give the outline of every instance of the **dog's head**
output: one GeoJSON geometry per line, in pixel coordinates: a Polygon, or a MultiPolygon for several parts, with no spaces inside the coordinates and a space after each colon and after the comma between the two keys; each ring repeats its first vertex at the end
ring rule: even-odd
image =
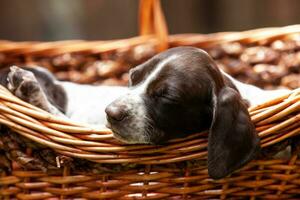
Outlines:
{"type": "Polygon", "coordinates": [[[251,159],[257,150],[258,144],[258,139],[246,108],[239,94],[230,81],[224,77],[208,54],[200,49],[189,47],[178,47],[166,51],[155,56],[146,62],[138,66],[130,71],[129,92],[113,102],[106,108],[107,118],[111,128],[116,138],[128,143],[142,143],[159,144],[173,138],[183,137],[189,134],[205,130],[210,129],[208,149],[208,165],[210,175],[214,178],[220,178],[238,168],[251,159]]]}

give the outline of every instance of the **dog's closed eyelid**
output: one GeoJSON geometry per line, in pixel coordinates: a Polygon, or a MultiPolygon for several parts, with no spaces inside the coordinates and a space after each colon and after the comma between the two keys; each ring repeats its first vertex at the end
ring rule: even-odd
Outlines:
{"type": "Polygon", "coordinates": [[[152,88],[147,91],[150,93],[150,96],[155,97],[161,97],[167,95],[167,89],[163,87],[159,87],[161,88],[156,88],[154,89],[152,88]]]}
{"type": "Polygon", "coordinates": [[[173,103],[178,103],[179,101],[177,97],[168,92],[164,90],[159,91],[161,92],[154,92],[156,93],[152,94],[152,97],[156,99],[160,99],[164,100],[163,102],[171,103],[175,104],[173,103]]]}
{"type": "Polygon", "coordinates": [[[177,101],[181,99],[182,99],[182,93],[177,89],[170,87],[168,87],[164,93],[164,96],[168,98],[174,100],[172,101],[177,101]]]}
{"type": "Polygon", "coordinates": [[[179,103],[178,99],[175,98],[170,96],[165,95],[165,96],[160,97],[164,99],[167,101],[169,102],[167,103],[178,104],[179,103]]]}

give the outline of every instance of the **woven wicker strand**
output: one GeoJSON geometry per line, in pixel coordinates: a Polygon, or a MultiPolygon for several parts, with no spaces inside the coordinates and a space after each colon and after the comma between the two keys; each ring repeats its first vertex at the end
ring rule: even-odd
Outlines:
{"type": "MultiPolygon", "coordinates": [[[[47,57],[69,53],[96,54],[114,51],[121,49],[129,49],[135,46],[146,44],[155,46],[159,44],[159,41],[155,35],[144,35],[128,39],[108,41],[89,41],[79,40],[55,42],[22,42],[0,41],[0,53],[27,56],[45,56],[47,57]]],[[[214,34],[209,34],[205,35],[201,34],[186,34],[172,35],[168,37],[168,46],[172,47],[179,46],[190,46],[207,47],[222,43],[235,42],[239,42],[248,44],[251,43],[264,42],[282,38],[294,37],[294,35],[300,33],[300,25],[291,25],[291,26],[268,28],[257,29],[249,31],[239,32],[226,32],[214,34]]]]}
{"type": "MultiPolygon", "coordinates": [[[[83,125],[80,126],[65,119],[61,119],[32,106],[11,95],[9,91],[3,87],[0,87],[0,115],[0,123],[5,124],[21,135],[31,140],[49,147],[64,155],[86,159],[100,163],[127,163],[158,164],[169,163],[199,158],[204,158],[207,154],[207,133],[198,134],[195,138],[183,140],[178,143],[170,144],[166,146],[128,145],[123,145],[114,139],[110,131],[106,129],[101,129],[97,130],[83,125]],[[89,139],[87,135],[93,135],[96,139],[89,139]]],[[[252,117],[253,122],[257,125],[258,133],[262,140],[262,147],[266,147],[275,143],[296,135],[300,134],[300,100],[300,89],[291,92],[266,103],[250,108],[250,114],[255,113],[252,117]],[[268,128],[259,129],[261,126],[268,128]],[[299,113],[292,116],[291,113],[299,113]],[[262,110],[261,112],[255,112],[262,110]]]]}

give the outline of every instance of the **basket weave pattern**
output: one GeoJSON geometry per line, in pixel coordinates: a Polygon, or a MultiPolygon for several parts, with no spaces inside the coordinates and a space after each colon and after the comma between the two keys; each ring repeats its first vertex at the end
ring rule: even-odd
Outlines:
{"type": "MultiPolygon", "coordinates": [[[[0,199],[72,199],[76,198],[91,199],[206,199],[216,198],[221,199],[243,199],[247,197],[253,199],[277,199],[300,198],[300,161],[298,157],[299,150],[297,146],[300,129],[300,91],[297,85],[290,93],[248,109],[261,139],[262,155],[228,177],[220,180],[213,180],[208,177],[206,164],[207,146],[207,132],[197,133],[186,138],[173,140],[163,146],[135,145],[124,145],[113,138],[110,130],[104,128],[97,130],[84,125],[54,116],[15,97],[5,87],[0,87],[0,123],[8,127],[15,132],[12,136],[17,137],[15,141],[5,133],[0,133],[0,199]],[[37,168],[39,163],[35,162],[36,153],[45,149],[53,156],[51,167],[37,168]],[[287,158],[277,158],[273,155],[290,145],[293,153],[287,158]],[[20,145],[19,139],[24,139],[26,145],[20,145]],[[82,162],[80,168],[73,165],[82,162]]],[[[184,35],[172,35],[166,38],[159,2],[145,0],[142,6],[151,7],[154,11],[142,15],[144,27],[140,37],[113,41],[83,41],[39,42],[22,42],[0,41],[0,68],[14,64],[23,65],[40,65],[46,67],[53,72],[61,79],[84,83],[109,84],[126,84],[127,80],[126,71],[162,50],[168,47],[188,45],[204,48],[222,65],[224,60],[213,52],[224,44],[239,44],[245,47],[253,47],[270,46],[274,41],[279,40],[285,43],[292,40],[297,42],[300,35],[300,26],[296,25],[282,28],[268,28],[235,33],[219,33],[207,35],[194,34],[184,35]],[[153,25],[147,23],[148,18],[155,14],[160,19],[153,25]],[[153,29],[164,30],[158,33],[153,29]]],[[[265,61],[269,64],[281,60],[286,51],[278,51],[279,59],[275,61],[265,61]]],[[[300,45],[296,44],[289,53],[299,52],[300,45]]],[[[238,60],[242,60],[239,56],[233,55],[238,60]]]]}
{"type": "MultiPolygon", "coordinates": [[[[121,170],[115,170],[114,172],[100,171],[81,172],[72,170],[67,164],[59,169],[49,170],[45,172],[37,170],[22,170],[17,165],[10,175],[4,172],[0,181],[2,195],[8,198],[15,197],[22,199],[42,199],[50,197],[71,198],[75,197],[109,199],[119,197],[125,199],[135,198],[154,199],[170,197],[187,198],[191,197],[212,198],[241,197],[245,196],[277,198],[284,198],[295,197],[298,193],[298,180],[299,164],[297,151],[287,160],[269,158],[265,160],[255,160],[229,177],[218,181],[211,180],[207,174],[206,161],[207,133],[201,133],[193,135],[187,138],[170,141],[168,145],[155,147],[143,145],[124,145],[115,140],[108,129],[97,130],[51,115],[18,99],[5,89],[1,87],[0,94],[1,111],[0,122],[8,126],[19,134],[35,142],[54,149],[58,154],[74,158],[86,159],[97,163],[122,166],[121,170]]],[[[268,147],[273,147],[286,141],[300,133],[299,118],[299,90],[295,90],[281,97],[249,109],[252,119],[261,138],[261,145],[264,149],[268,147]]],[[[15,49],[3,51],[11,58],[22,56],[36,58],[40,54],[10,53],[18,51],[18,43],[14,43],[15,49]]],[[[129,42],[126,49],[138,48],[129,42]]]]}

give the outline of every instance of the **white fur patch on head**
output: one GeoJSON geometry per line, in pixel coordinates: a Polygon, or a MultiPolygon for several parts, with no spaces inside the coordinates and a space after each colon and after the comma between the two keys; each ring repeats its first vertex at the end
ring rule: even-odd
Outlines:
{"type": "Polygon", "coordinates": [[[132,88],[133,93],[137,93],[141,94],[146,92],[148,85],[157,78],[158,74],[159,74],[166,64],[172,60],[176,59],[179,56],[175,55],[173,55],[159,62],[156,66],[148,76],[147,78],[142,81],[142,82],[137,85],[133,87],[132,88]]]}

